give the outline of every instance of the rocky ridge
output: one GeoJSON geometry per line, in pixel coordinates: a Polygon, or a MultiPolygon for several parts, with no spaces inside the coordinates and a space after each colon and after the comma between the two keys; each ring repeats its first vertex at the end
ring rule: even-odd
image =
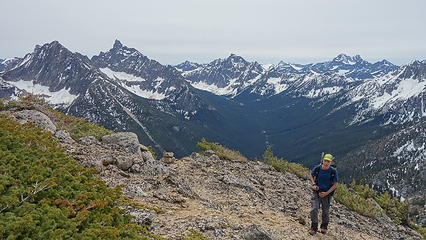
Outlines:
{"type": "Polygon", "coordinates": [[[134,94],[144,98],[150,99],[161,100],[173,108],[175,112],[182,113],[186,113],[186,118],[190,118],[204,107],[202,99],[195,93],[190,84],[186,82],[177,70],[171,66],[165,66],[154,60],[149,59],[137,50],[123,45],[119,40],[115,40],[113,47],[107,52],[101,52],[98,56],[93,56],[91,60],[94,66],[98,68],[121,86],[134,94]]]}
{"type": "Polygon", "coordinates": [[[402,226],[397,226],[386,216],[375,219],[364,217],[335,202],[332,207],[330,231],[327,235],[308,236],[307,231],[310,193],[309,182],[290,173],[277,172],[271,167],[262,162],[254,161],[245,162],[221,159],[213,152],[195,153],[181,159],[174,159],[172,154],[168,153],[160,160],[155,160],[146,147],[140,144],[134,133],[117,133],[104,136],[99,140],[91,136],[73,140],[66,131],[58,129],[52,120],[53,115],[45,109],[38,107],[32,110],[14,111],[3,111],[21,122],[31,122],[52,133],[71,156],[84,166],[95,168],[100,178],[112,186],[123,184],[123,192],[135,201],[144,205],[162,209],[162,213],[154,211],[129,208],[128,213],[135,216],[135,221],[149,225],[152,232],[171,239],[178,239],[191,229],[201,232],[210,239],[422,239],[417,233],[402,226]]]}

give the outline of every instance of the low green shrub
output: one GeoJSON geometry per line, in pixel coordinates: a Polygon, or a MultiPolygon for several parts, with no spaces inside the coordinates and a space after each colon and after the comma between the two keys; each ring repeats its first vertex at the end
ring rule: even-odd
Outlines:
{"type": "Polygon", "coordinates": [[[411,222],[410,227],[416,230],[417,232],[421,234],[424,239],[426,239],[426,227],[422,226],[412,223],[411,222]]]}
{"type": "Polygon", "coordinates": [[[157,155],[153,147],[151,146],[149,146],[147,147],[149,151],[153,157],[154,159],[158,159],[157,155]]]}
{"type": "Polygon", "coordinates": [[[309,169],[303,167],[303,165],[295,163],[292,163],[285,160],[277,157],[273,155],[272,147],[268,146],[263,155],[263,161],[267,164],[275,168],[277,171],[288,172],[292,173],[304,179],[309,179],[309,169]]]}
{"type": "Polygon", "coordinates": [[[395,223],[405,225],[407,226],[409,221],[408,206],[409,206],[407,202],[403,202],[398,199],[398,198],[393,197],[388,193],[390,192],[386,192],[376,197],[375,200],[386,212],[386,213],[395,223]]]}
{"type": "Polygon", "coordinates": [[[3,98],[0,98],[0,111],[5,111],[13,109],[19,109],[22,107],[15,101],[10,101],[3,98]]]}
{"type": "Polygon", "coordinates": [[[76,140],[82,137],[93,136],[99,139],[104,136],[113,133],[113,131],[107,129],[96,124],[90,122],[84,119],[64,114],[55,110],[52,110],[56,117],[55,119],[55,123],[59,129],[62,129],[68,131],[73,139],[76,140]]]}
{"type": "Polygon", "coordinates": [[[108,188],[104,182],[93,176],[93,171],[80,166],[77,162],[69,157],[53,138],[51,134],[29,124],[22,125],[9,119],[4,115],[0,115],[0,239],[140,239],[149,239],[140,234],[146,232],[146,228],[131,222],[132,217],[127,215],[119,207],[124,198],[119,188],[108,188]]]}
{"type": "Polygon", "coordinates": [[[202,138],[200,142],[197,143],[197,147],[201,149],[203,151],[210,150],[214,151],[216,155],[222,159],[233,160],[238,160],[242,162],[246,162],[247,158],[243,156],[240,152],[226,148],[219,144],[220,143],[213,142],[209,142],[204,138],[202,138]]]}
{"type": "Polygon", "coordinates": [[[375,217],[379,216],[383,214],[382,210],[373,203],[373,199],[369,200],[364,198],[359,194],[355,192],[351,191],[343,184],[339,184],[334,195],[334,199],[338,202],[344,205],[350,209],[364,216],[371,217],[375,217]]]}
{"type": "Polygon", "coordinates": [[[408,202],[401,201],[401,200],[393,196],[387,191],[382,194],[371,188],[366,184],[362,185],[358,184],[357,185],[354,179],[349,186],[362,197],[365,199],[374,199],[377,203],[395,223],[405,225],[409,225],[409,213],[408,206],[409,206],[408,202]]]}

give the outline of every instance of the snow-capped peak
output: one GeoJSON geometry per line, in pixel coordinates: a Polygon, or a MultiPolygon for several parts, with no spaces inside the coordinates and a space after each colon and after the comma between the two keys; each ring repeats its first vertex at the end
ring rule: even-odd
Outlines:
{"type": "Polygon", "coordinates": [[[234,65],[245,65],[249,63],[242,57],[235,54],[231,53],[229,57],[224,60],[225,62],[229,62],[233,64],[234,65]]]}
{"type": "Polygon", "coordinates": [[[356,63],[357,62],[362,61],[362,58],[358,55],[357,55],[353,57],[347,55],[342,53],[343,54],[340,54],[333,59],[332,62],[340,62],[340,63],[352,65],[356,63]]]}

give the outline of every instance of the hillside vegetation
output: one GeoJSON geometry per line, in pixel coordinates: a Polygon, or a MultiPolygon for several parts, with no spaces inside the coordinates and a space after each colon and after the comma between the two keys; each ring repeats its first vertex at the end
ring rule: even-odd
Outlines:
{"type": "Polygon", "coordinates": [[[0,99],[0,111],[5,110],[12,110],[14,111],[27,109],[30,110],[37,110],[45,112],[55,124],[58,129],[65,130],[70,133],[70,136],[75,140],[87,136],[93,136],[99,139],[103,136],[114,132],[103,127],[90,122],[84,119],[65,114],[61,112],[57,111],[51,107],[43,100],[34,95],[29,94],[21,97],[18,101],[8,101],[4,99],[0,99]]]}
{"type": "Polygon", "coordinates": [[[93,176],[92,171],[81,166],[67,155],[50,134],[30,124],[21,125],[14,121],[10,120],[4,115],[0,115],[0,239],[147,239],[138,233],[145,231],[143,226],[131,223],[131,217],[123,214],[119,207],[124,198],[119,188],[108,188],[104,182],[93,176]]]}

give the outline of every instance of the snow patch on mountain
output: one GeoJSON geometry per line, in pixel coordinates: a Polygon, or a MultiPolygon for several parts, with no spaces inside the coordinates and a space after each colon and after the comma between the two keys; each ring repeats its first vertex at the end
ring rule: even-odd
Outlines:
{"type": "MultiPolygon", "coordinates": [[[[267,84],[271,85],[271,88],[274,90],[275,94],[278,94],[286,90],[289,86],[288,84],[284,83],[284,81],[280,78],[270,78],[267,80],[267,84]]],[[[263,95],[267,92],[264,91],[261,91],[260,94],[263,95]]]]}
{"type": "Polygon", "coordinates": [[[263,64],[261,65],[263,69],[267,71],[268,70],[274,67],[274,65],[272,64],[263,64]]]}
{"type": "Polygon", "coordinates": [[[303,95],[308,98],[315,98],[320,97],[326,95],[333,94],[339,92],[343,89],[342,87],[334,86],[332,87],[327,87],[315,89],[311,89],[306,95],[303,95]]]}
{"type": "Polygon", "coordinates": [[[148,99],[161,100],[165,99],[167,96],[164,94],[157,91],[141,89],[142,88],[138,85],[127,85],[123,83],[120,83],[121,86],[138,96],[148,99]]]}
{"type": "Polygon", "coordinates": [[[410,140],[393,152],[392,156],[396,157],[396,156],[400,155],[403,151],[408,151],[414,149],[414,144],[412,140],[410,140]]]}
{"type": "Polygon", "coordinates": [[[192,86],[198,89],[207,91],[217,95],[233,95],[231,94],[235,93],[236,89],[233,88],[234,83],[238,80],[236,79],[232,79],[230,80],[229,81],[229,85],[223,88],[221,88],[217,86],[214,84],[209,84],[205,82],[194,82],[188,81],[192,86]]]}
{"type": "Polygon", "coordinates": [[[412,79],[404,79],[397,85],[397,89],[396,89],[391,92],[390,93],[386,92],[381,96],[378,97],[374,99],[373,98],[369,105],[375,109],[379,109],[383,107],[388,103],[394,102],[400,100],[406,100],[412,97],[418,96],[420,94],[425,90],[426,85],[426,81],[420,82],[418,80],[412,79]]]}
{"type": "MultiPolygon", "coordinates": [[[[120,72],[114,71],[108,68],[101,68],[99,69],[109,77],[113,79],[118,80],[118,83],[124,88],[136,95],[143,98],[158,100],[162,100],[166,98],[166,94],[158,92],[157,90],[164,81],[164,79],[159,77],[153,81],[157,84],[155,85],[153,90],[149,90],[141,88],[142,87],[136,83],[141,82],[145,82],[146,79],[129,74],[124,72],[120,72]]],[[[172,91],[176,89],[175,87],[169,87],[168,92],[172,91]]]]}
{"type": "Polygon", "coordinates": [[[100,70],[112,79],[117,79],[132,82],[141,82],[146,81],[146,79],[139,77],[123,72],[118,72],[114,71],[109,68],[100,68],[100,70]]]}
{"type": "Polygon", "coordinates": [[[28,81],[20,80],[16,82],[7,82],[19,89],[21,89],[26,91],[30,93],[40,95],[45,98],[45,100],[51,104],[56,105],[60,105],[65,107],[71,105],[71,104],[78,96],[79,95],[74,95],[69,92],[69,89],[65,89],[65,88],[55,92],[49,91],[49,87],[40,85],[40,84],[35,83],[32,81],[28,81]]]}
{"type": "Polygon", "coordinates": [[[290,66],[294,69],[298,71],[303,69],[303,67],[295,66],[297,65],[290,64],[290,66]]]}

